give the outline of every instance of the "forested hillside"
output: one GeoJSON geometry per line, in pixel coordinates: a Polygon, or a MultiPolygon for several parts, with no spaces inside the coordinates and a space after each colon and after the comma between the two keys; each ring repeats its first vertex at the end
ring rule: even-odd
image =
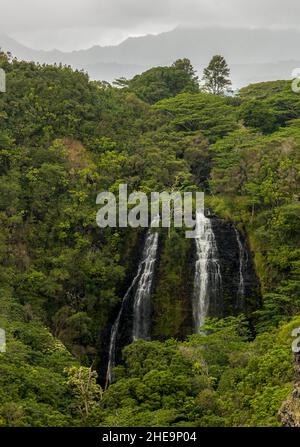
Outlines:
{"type": "Polygon", "coordinates": [[[89,80],[87,75],[64,66],[45,66],[13,60],[1,52],[0,65],[7,74],[7,92],[0,95],[0,327],[6,329],[7,349],[0,356],[0,426],[276,426],[282,423],[277,413],[293,389],[292,329],[300,326],[300,95],[293,92],[288,81],[270,82],[247,86],[234,96],[213,95],[199,90],[194,71],[187,60],[177,61],[170,67],[157,67],[129,81],[120,79],[117,86],[89,80]],[[152,341],[125,342],[110,386],[104,391],[110,329],[119,311],[123,297],[135,274],[145,234],[144,229],[116,228],[100,229],[96,223],[96,195],[103,190],[117,193],[120,183],[126,183],[130,191],[205,191],[207,208],[219,218],[236,226],[249,248],[260,291],[247,297],[249,305],[243,314],[226,312],[223,318],[207,320],[206,335],[193,333],[189,319],[192,268],[192,241],[184,238],[182,230],[161,231],[160,253],[153,296],[152,341]]]}

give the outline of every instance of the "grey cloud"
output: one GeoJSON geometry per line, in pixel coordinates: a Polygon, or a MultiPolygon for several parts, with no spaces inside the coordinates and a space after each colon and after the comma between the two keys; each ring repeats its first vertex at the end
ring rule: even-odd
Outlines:
{"type": "Polygon", "coordinates": [[[37,48],[48,48],[57,47],[65,49],[85,47],[94,43],[115,43],[131,35],[137,35],[164,31],[178,25],[200,27],[212,25],[219,25],[225,27],[252,27],[299,28],[298,19],[300,12],[300,2],[296,0],[147,0],[0,0],[0,30],[5,32],[18,39],[37,48]]]}

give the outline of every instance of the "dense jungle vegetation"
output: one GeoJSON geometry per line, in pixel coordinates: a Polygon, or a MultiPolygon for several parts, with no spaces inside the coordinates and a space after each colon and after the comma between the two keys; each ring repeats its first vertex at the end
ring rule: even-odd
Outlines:
{"type": "Polygon", "coordinates": [[[234,96],[223,96],[201,91],[193,70],[186,60],[176,62],[170,67],[156,67],[130,81],[120,79],[115,87],[105,82],[90,81],[86,74],[64,66],[45,66],[14,60],[2,53],[0,63],[7,75],[7,92],[0,95],[0,325],[7,332],[7,351],[0,354],[0,426],[280,426],[278,411],[293,388],[292,329],[300,326],[300,95],[293,92],[289,81],[269,82],[247,86],[234,96]],[[158,341],[132,343],[123,350],[123,362],[116,368],[116,381],[104,392],[96,375],[101,365],[101,340],[119,306],[135,266],[133,255],[142,232],[131,229],[100,229],[96,223],[96,195],[103,190],[117,192],[120,183],[127,183],[130,190],[149,192],[162,190],[205,191],[208,205],[219,217],[231,220],[245,235],[254,254],[255,268],[261,284],[262,304],[254,314],[207,321],[208,335],[192,335],[185,339],[180,336],[178,319],[184,310],[181,299],[184,292],[186,241],[173,229],[163,254],[164,269],[154,301],[172,319],[163,321],[158,313],[154,328],[158,341]]]}

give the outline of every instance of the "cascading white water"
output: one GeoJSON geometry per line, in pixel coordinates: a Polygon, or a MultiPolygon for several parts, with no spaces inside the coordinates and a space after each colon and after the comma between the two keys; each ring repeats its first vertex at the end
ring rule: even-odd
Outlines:
{"type": "Polygon", "coordinates": [[[136,292],[134,298],[133,336],[133,339],[141,338],[146,340],[149,336],[150,322],[150,297],[153,280],[153,276],[158,246],[158,233],[149,230],[146,237],[142,258],[137,273],[123,299],[119,313],[112,327],[111,334],[108,356],[108,363],[105,388],[112,382],[112,371],[115,366],[116,356],[116,343],[119,329],[120,321],[125,305],[132,291],[137,284],[136,292]]]}
{"type": "Polygon", "coordinates": [[[115,366],[116,354],[116,344],[119,327],[120,321],[123,311],[125,304],[141,273],[142,267],[142,263],[140,263],[137,274],[136,275],[132,282],[123,299],[120,310],[114,323],[112,327],[111,332],[110,342],[108,354],[108,362],[106,378],[105,390],[112,380],[112,371],[115,366]]]}
{"type": "Polygon", "coordinates": [[[244,245],[241,240],[240,234],[236,228],[234,228],[238,245],[239,249],[239,283],[237,295],[238,296],[238,300],[237,307],[240,308],[244,309],[245,305],[244,300],[245,302],[245,288],[244,273],[247,266],[248,258],[248,253],[244,245]]]}
{"type": "Polygon", "coordinates": [[[156,259],[158,246],[158,233],[150,230],[147,236],[143,256],[144,262],[143,269],[134,298],[133,315],[133,340],[141,339],[146,340],[150,339],[151,311],[151,302],[150,302],[154,273],[156,259]]]}
{"type": "Polygon", "coordinates": [[[196,217],[196,246],[197,258],[195,268],[194,288],[193,307],[193,314],[195,330],[199,334],[207,316],[208,316],[211,300],[217,302],[220,300],[222,292],[222,282],[221,271],[218,256],[218,251],[216,241],[211,222],[211,219],[205,217],[203,212],[198,211],[196,217]]]}

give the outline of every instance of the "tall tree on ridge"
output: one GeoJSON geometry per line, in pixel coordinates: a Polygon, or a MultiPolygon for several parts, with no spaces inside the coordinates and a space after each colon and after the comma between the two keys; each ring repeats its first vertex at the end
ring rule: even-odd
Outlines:
{"type": "Polygon", "coordinates": [[[229,78],[230,70],[224,57],[219,55],[215,55],[211,60],[208,66],[204,69],[203,76],[202,80],[204,81],[204,91],[217,95],[222,95],[228,90],[231,83],[229,78]]]}

